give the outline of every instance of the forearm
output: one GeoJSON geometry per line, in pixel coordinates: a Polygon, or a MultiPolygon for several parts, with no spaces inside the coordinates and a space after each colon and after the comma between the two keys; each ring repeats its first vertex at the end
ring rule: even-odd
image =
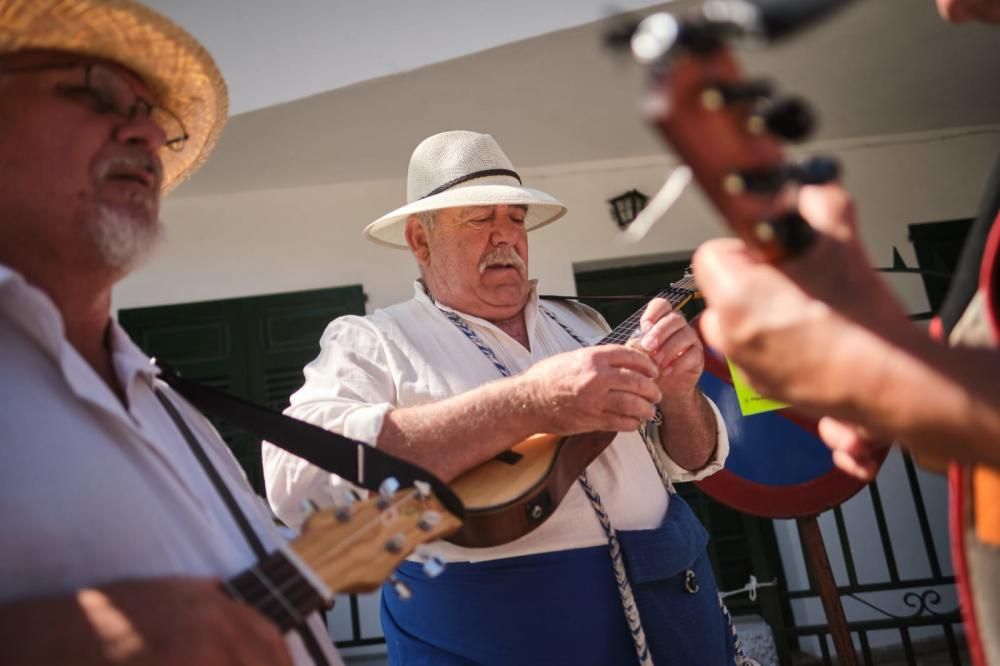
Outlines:
{"type": "Polygon", "coordinates": [[[887,344],[882,338],[874,338],[869,346],[868,363],[859,358],[854,392],[838,416],[864,425],[874,432],[904,443],[916,451],[966,462],[979,462],[1000,468],[1000,354],[996,350],[946,347],[926,339],[919,334],[887,344]]]}
{"type": "Polygon", "coordinates": [[[695,386],[689,396],[665,401],[659,405],[664,419],[660,427],[660,438],[663,449],[676,464],[689,471],[695,471],[704,467],[712,458],[718,442],[718,426],[715,414],[700,391],[695,386]]]}
{"type": "Polygon", "coordinates": [[[446,481],[508,449],[521,440],[544,429],[544,421],[540,417],[531,391],[518,377],[488,383],[479,388],[439,401],[421,406],[395,409],[386,415],[377,442],[379,448],[424,467],[446,481]]]}

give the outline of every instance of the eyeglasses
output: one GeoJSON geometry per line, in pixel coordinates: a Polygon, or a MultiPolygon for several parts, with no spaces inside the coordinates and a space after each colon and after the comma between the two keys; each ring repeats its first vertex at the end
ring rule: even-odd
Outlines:
{"type": "Polygon", "coordinates": [[[0,74],[65,69],[84,67],[84,85],[60,84],[55,89],[63,96],[85,102],[96,112],[102,114],[113,113],[129,120],[137,118],[150,118],[166,135],[165,145],[174,152],[181,151],[189,137],[183,124],[178,117],[168,110],[140,97],[126,80],[112,69],[96,63],[53,64],[16,67],[0,67],[0,74]]]}

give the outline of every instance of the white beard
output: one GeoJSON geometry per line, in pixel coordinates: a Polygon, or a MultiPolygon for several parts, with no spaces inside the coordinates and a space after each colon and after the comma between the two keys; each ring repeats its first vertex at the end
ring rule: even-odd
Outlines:
{"type": "Polygon", "coordinates": [[[109,267],[127,271],[135,268],[149,259],[164,237],[164,225],[158,220],[151,224],[145,224],[113,208],[101,205],[98,209],[96,216],[88,220],[87,227],[99,255],[109,267]]]}

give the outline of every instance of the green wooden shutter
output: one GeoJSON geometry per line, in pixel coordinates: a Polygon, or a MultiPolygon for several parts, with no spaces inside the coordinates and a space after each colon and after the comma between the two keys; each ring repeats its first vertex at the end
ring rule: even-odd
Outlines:
{"type": "MultiPolygon", "coordinates": [[[[278,410],[287,406],[289,396],[303,384],[302,367],[318,356],[320,336],[329,322],[345,314],[364,314],[365,297],[361,285],[205,302],[120,310],[119,322],[146,353],[168,361],[187,377],[278,410]]],[[[259,440],[220,420],[212,420],[242,466],[256,491],[264,494],[259,440]]]]}
{"type": "MultiPolygon", "coordinates": [[[[575,271],[575,280],[578,296],[613,296],[630,294],[643,295],[664,288],[681,279],[690,265],[690,260],[684,260],[640,265],[623,268],[617,268],[575,271]]],[[[591,302],[587,303],[599,311],[613,328],[643,306],[642,301],[630,302],[612,302],[605,303],[591,302]]],[[[684,307],[685,316],[692,317],[703,309],[701,302],[696,299],[684,307]]]]}

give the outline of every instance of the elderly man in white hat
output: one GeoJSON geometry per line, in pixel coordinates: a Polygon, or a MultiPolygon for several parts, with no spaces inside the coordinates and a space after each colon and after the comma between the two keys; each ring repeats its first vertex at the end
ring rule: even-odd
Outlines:
{"type": "Polygon", "coordinates": [[[0,664],[238,664],[340,663],[319,616],[314,613],[285,636],[264,615],[224,593],[221,582],[257,563],[261,552],[278,548],[282,540],[233,458],[207,421],[157,379],[157,371],[110,316],[111,287],[147,258],[162,233],[158,216],[160,195],[186,177],[208,157],[226,121],[227,91],[213,60],[189,34],[157,14],[129,0],[0,0],[0,369],[0,430],[3,434],[0,509],[5,532],[0,560],[0,664]]]}
{"type": "MultiPolygon", "coordinates": [[[[588,307],[541,299],[528,273],[527,232],[559,219],[567,209],[550,195],[523,187],[519,176],[492,136],[457,130],[432,136],[415,148],[408,170],[408,204],[370,224],[364,234],[376,243],[411,250],[421,273],[412,299],[363,317],[340,317],[323,333],[320,356],[305,368],[306,385],[291,398],[291,415],[371,444],[428,468],[447,480],[495,456],[534,433],[620,432],[543,525],[519,539],[500,546],[470,549],[441,543],[440,554],[450,562],[442,577],[428,582],[407,562],[397,574],[413,589],[412,599],[403,602],[387,588],[383,595],[382,624],[393,664],[617,664],[638,663],[732,664],[736,647],[705,554],[706,533],[682,500],[672,493],[672,482],[703,477],[720,468],[728,451],[728,438],[713,407],[695,386],[703,367],[703,350],[694,331],[661,298],[649,304],[642,319],[641,350],[618,345],[586,346],[609,331],[603,319],[588,307]],[[659,408],[663,425],[650,424],[659,408]]],[[[299,524],[303,500],[321,501],[337,479],[269,444],[264,449],[265,477],[272,506],[288,524],[299,524]]]]}

